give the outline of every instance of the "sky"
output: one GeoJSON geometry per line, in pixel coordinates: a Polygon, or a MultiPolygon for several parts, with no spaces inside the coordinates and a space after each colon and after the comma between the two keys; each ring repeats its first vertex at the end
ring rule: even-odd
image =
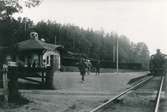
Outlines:
{"type": "Polygon", "coordinates": [[[43,2],[38,6],[34,8],[29,9],[25,8],[22,13],[17,14],[20,16],[28,17],[36,22],[43,20],[47,21],[48,20],[56,21],[56,22],[64,24],[73,24],[82,27],[86,29],[91,28],[95,30],[99,30],[103,29],[106,32],[116,32],[120,35],[126,35],[131,41],[136,42],[145,42],[149,49],[151,54],[155,53],[157,48],[161,49],[162,53],[167,53],[167,1],[163,0],[43,0],[43,2]]]}

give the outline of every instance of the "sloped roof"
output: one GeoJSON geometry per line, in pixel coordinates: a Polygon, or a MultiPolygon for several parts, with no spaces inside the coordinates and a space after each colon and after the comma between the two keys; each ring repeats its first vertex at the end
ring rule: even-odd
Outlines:
{"type": "Polygon", "coordinates": [[[43,49],[50,50],[54,50],[59,47],[63,47],[60,45],[56,45],[44,42],[40,40],[36,39],[31,39],[27,40],[17,43],[17,46],[18,50],[45,50],[43,49]]]}
{"type": "Polygon", "coordinates": [[[0,46],[0,50],[8,49],[7,48],[7,47],[0,46]]]}

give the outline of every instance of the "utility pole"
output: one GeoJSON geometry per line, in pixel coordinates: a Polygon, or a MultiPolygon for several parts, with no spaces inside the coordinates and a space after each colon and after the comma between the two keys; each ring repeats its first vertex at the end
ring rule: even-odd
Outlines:
{"type": "Polygon", "coordinates": [[[115,63],[115,55],[116,49],[115,51],[116,48],[114,44],[113,45],[113,63],[115,63]]]}
{"type": "Polygon", "coordinates": [[[55,34],[54,42],[55,46],[57,43],[57,38],[55,34]]]}
{"type": "Polygon", "coordinates": [[[26,39],[27,27],[26,29],[27,25],[25,20],[24,30],[25,32],[25,37],[26,39]]]}
{"type": "Polygon", "coordinates": [[[73,43],[72,48],[74,52],[75,46],[75,38],[73,36],[73,43]]]}
{"type": "Polygon", "coordinates": [[[118,74],[119,68],[119,45],[118,38],[117,36],[116,47],[117,45],[116,54],[117,59],[116,57],[117,60],[116,61],[116,70],[118,74]]]}

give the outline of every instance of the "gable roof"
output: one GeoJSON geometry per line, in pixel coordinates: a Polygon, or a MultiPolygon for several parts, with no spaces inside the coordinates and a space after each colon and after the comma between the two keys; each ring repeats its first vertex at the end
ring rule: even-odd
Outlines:
{"type": "Polygon", "coordinates": [[[63,46],[59,45],[56,45],[48,43],[45,42],[37,39],[28,39],[30,40],[26,40],[18,43],[16,45],[19,51],[20,50],[46,50],[44,49],[49,50],[55,50],[55,49],[63,46]]]}

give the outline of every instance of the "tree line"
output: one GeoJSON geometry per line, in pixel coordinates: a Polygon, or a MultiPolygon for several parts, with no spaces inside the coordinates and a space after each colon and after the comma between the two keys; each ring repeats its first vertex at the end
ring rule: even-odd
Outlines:
{"type": "Polygon", "coordinates": [[[112,62],[115,62],[116,58],[116,46],[117,46],[116,42],[118,38],[119,48],[119,62],[122,63],[140,63],[146,67],[148,66],[149,56],[149,52],[148,48],[146,44],[142,42],[135,43],[129,40],[126,36],[122,35],[118,37],[118,35],[117,34],[112,32],[108,33],[104,33],[104,31],[95,31],[91,29],[86,30],[77,26],[76,26],[69,24],[65,24],[63,25],[56,22],[48,21],[47,22],[41,21],[36,24],[33,24],[33,21],[29,19],[25,18],[18,18],[16,19],[12,18],[9,18],[5,19],[1,19],[0,22],[0,46],[9,46],[18,42],[23,41],[29,39],[29,33],[33,31],[38,32],[39,36],[39,38],[43,38],[47,42],[55,44],[55,40],[57,45],[58,44],[63,45],[66,50],[71,52],[84,54],[88,57],[90,58],[104,60],[112,62]]]}
{"type": "MultiPolygon", "coordinates": [[[[32,20],[28,18],[22,18],[20,17],[16,19],[11,16],[15,13],[16,13],[23,9],[20,5],[16,4],[14,5],[1,1],[0,6],[5,6],[0,8],[0,45],[1,47],[8,46],[9,46],[18,42],[23,41],[29,39],[29,34],[31,31],[35,31],[39,34],[39,38],[42,38],[46,40],[46,42],[63,45],[66,50],[71,52],[84,54],[88,57],[94,59],[99,59],[105,61],[112,62],[110,63],[115,63],[116,59],[116,42],[118,38],[119,48],[119,62],[122,63],[139,63],[143,65],[143,68],[148,68],[149,56],[149,52],[148,48],[146,44],[142,42],[135,43],[129,40],[129,38],[124,35],[118,36],[118,34],[111,32],[107,33],[101,30],[102,31],[96,31],[92,29],[84,29],[81,27],[70,24],[62,24],[58,23],[55,21],[41,21],[36,24],[34,24],[32,20]]],[[[38,5],[40,2],[40,0],[28,0],[32,2],[27,2],[27,6],[29,7],[38,5]]],[[[13,3],[18,3],[17,0],[12,0],[15,2],[13,3]]]]}

